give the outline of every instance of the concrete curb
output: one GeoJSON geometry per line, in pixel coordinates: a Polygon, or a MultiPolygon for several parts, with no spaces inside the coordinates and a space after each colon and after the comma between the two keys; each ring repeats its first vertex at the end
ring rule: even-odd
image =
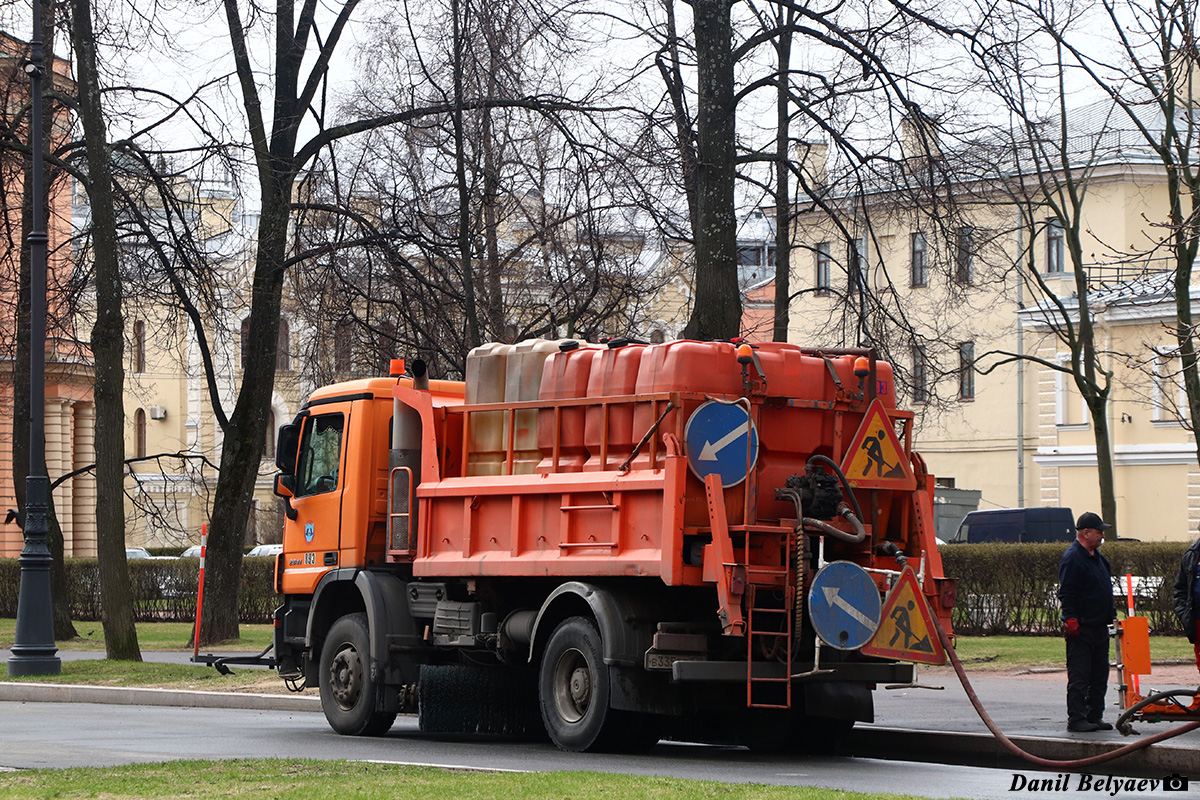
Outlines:
{"type": "MultiPolygon", "coordinates": [[[[855,726],[847,748],[854,755],[913,761],[937,761],[952,754],[955,763],[1025,772],[1043,769],[1013,754],[998,740],[989,733],[939,732],[869,726],[855,726]]],[[[1176,772],[1186,774],[1195,772],[1196,750],[1190,739],[1194,732],[1085,768],[1085,772],[1143,777],[1159,777],[1176,772]]],[[[1073,738],[1010,736],[1010,740],[1022,750],[1040,757],[1057,761],[1071,761],[1102,755],[1136,742],[1136,736],[1120,741],[1091,741],[1073,738]]]]}
{"type": "Polygon", "coordinates": [[[0,701],[23,702],[67,702],[130,705],[141,705],[254,710],[272,710],[320,712],[320,699],[314,696],[282,695],[255,693],[221,692],[125,687],[109,687],[84,685],[17,682],[0,682],[0,701]]]}

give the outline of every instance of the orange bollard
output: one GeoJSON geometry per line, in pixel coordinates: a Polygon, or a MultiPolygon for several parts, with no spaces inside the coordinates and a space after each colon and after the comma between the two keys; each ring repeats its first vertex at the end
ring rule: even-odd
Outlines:
{"type": "MultiPolygon", "coordinates": [[[[1128,573],[1126,575],[1127,603],[1127,617],[1133,617],[1135,613],[1135,605],[1132,584],[1132,575],[1128,573]]],[[[1131,683],[1134,693],[1140,694],[1139,676],[1136,672],[1131,675],[1132,679],[1131,683]]],[[[1147,671],[1149,666],[1148,651],[1146,655],[1147,671]]]]}
{"type": "Polygon", "coordinates": [[[199,634],[201,622],[204,593],[206,545],[207,541],[207,524],[203,523],[202,528],[197,603],[194,636],[194,659],[198,657],[199,645],[199,634]]]}

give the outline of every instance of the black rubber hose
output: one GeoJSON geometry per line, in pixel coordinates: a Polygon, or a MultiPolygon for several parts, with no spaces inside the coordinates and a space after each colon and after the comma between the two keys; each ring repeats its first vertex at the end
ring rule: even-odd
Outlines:
{"type": "Polygon", "coordinates": [[[1003,733],[986,712],[967,678],[965,671],[936,615],[932,615],[933,623],[944,648],[975,710],[989,730],[1009,752],[1036,765],[1058,769],[1076,769],[1110,761],[1154,744],[1193,730],[1200,728],[1200,721],[1191,722],[1181,726],[1146,738],[1109,752],[1081,759],[1069,760],[1056,760],[1040,757],[1023,750],[1003,733]]]}

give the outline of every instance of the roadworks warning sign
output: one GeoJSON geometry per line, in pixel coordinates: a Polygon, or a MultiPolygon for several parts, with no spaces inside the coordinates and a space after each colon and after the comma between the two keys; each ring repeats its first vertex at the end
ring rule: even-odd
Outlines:
{"type": "Polygon", "coordinates": [[[910,462],[880,401],[877,397],[870,405],[843,458],[842,470],[852,487],[859,488],[910,491],[916,487],[916,480],[910,462]]]}
{"type": "Polygon", "coordinates": [[[861,650],[862,654],[925,664],[944,665],[947,659],[934,625],[930,611],[918,584],[915,573],[911,567],[905,567],[898,581],[886,597],[881,613],[879,628],[874,635],[861,650]]]}

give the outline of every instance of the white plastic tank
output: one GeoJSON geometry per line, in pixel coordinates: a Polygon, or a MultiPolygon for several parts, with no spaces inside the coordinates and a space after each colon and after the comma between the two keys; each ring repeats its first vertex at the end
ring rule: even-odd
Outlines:
{"type": "MultiPolygon", "coordinates": [[[[471,350],[467,358],[465,388],[465,401],[467,405],[503,402],[505,400],[507,359],[515,346],[501,343],[487,343],[471,350]]],[[[502,475],[506,451],[506,415],[504,411],[470,412],[468,423],[469,433],[467,475],[502,475]]]]}

